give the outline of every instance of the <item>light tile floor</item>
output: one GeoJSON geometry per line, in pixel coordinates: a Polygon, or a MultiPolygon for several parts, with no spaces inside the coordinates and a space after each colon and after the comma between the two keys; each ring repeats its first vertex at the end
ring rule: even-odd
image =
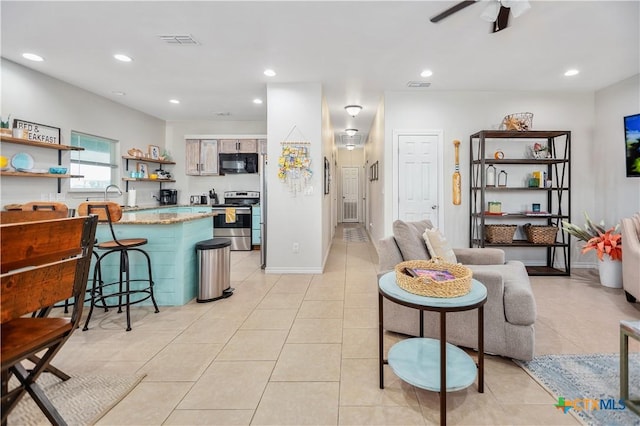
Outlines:
{"type": "MultiPolygon", "coordinates": [[[[158,315],[145,307],[134,308],[132,331],[124,332],[124,314],[98,312],[88,332],[77,331],[55,359],[55,365],[71,374],[147,374],[143,381],[99,422],[111,425],[220,425],[325,425],[422,425],[439,423],[439,395],[412,387],[396,378],[385,366],[385,390],[379,389],[377,350],[377,256],[372,243],[345,243],[341,225],[335,235],[324,275],[267,275],[259,268],[259,252],[232,252],[232,297],[207,304],[192,303],[178,307],[162,307],[158,315]]],[[[595,270],[575,270],[572,277],[531,277],[538,307],[536,354],[619,352],[619,319],[640,318],[640,304],[628,304],[622,291],[599,286],[595,270]]],[[[448,395],[448,421],[452,424],[577,424],[576,419],[553,408],[554,399],[511,360],[488,355],[485,367],[485,393],[479,394],[474,386],[448,395]]],[[[388,333],[385,338],[386,348],[403,337],[388,333]]],[[[640,345],[633,341],[632,351],[640,351],[640,345]]]]}

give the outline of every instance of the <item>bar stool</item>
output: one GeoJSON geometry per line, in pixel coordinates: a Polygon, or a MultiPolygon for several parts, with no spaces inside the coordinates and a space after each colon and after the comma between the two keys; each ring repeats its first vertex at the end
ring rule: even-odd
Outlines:
{"type": "Polygon", "coordinates": [[[130,306],[151,299],[157,314],[159,309],[154,296],[150,255],[138,247],[147,244],[148,240],[144,238],[117,239],[112,224],[122,218],[122,209],[117,203],[108,201],[91,201],[81,203],[78,207],[79,216],[92,215],[97,215],[99,223],[108,223],[113,240],[94,244],[94,250],[105,251],[99,255],[94,268],[94,274],[90,297],[90,307],[83,331],[87,331],[94,307],[107,308],[117,307],[120,314],[125,307],[127,322],[126,331],[131,331],[130,306]],[[103,282],[102,263],[107,256],[114,253],[119,253],[119,280],[107,283],[103,282]],[[146,260],[148,274],[146,278],[130,278],[129,252],[137,252],[142,254],[146,260]],[[148,283],[148,286],[141,288],[131,288],[131,283],[140,282],[148,283]],[[104,290],[117,284],[118,290],[110,293],[104,290]]]}

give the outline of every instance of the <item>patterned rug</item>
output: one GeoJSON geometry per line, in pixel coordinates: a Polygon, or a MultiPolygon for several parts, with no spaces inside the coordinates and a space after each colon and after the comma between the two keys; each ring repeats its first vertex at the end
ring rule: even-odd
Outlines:
{"type": "MultiPolygon", "coordinates": [[[[51,374],[45,373],[39,377],[38,382],[55,407],[69,425],[90,425],[95,423],[128,394],[145,376],[95,376],[73,377],[64,382],[51,374]]],[[[8,419],[8,425],[49,425],[50,423],[28,394],[26,394],[11,413],[8,419]]]]}
{"type": "MultiPolygon", "coordinates": [[[[555,407],[573,415],[584,424],[591,425],[605,425],[609,426],[618,425],[640,425],[640,417],[627,408],[623,408],[620,401],[619,366],[619,354],[586,354],[584,355],[548,355],[537,357],[529,362],[514,361],[520,366],[533,378],[557,399],[555,407]]],[[[640,353],[631,353],[629,359],[629,392],[632,399],[637,400],[640,396],[640,353]]]]}
{"type": "Polygon", "coordinates": [[[369,241],[368,235],[363,227],[351,227],[349,228],[343,228],[343,240],[346,242],[354,242],[365,243],[369,241]]]}

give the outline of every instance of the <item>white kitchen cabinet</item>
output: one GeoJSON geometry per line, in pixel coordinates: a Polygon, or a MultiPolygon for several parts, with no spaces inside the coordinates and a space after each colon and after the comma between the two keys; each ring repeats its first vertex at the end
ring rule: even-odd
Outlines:
{"type": "Polygon", "coordinates": [[[208,139],[186,139],[186,158],[185,171],[187,175],[219,175],[218,164],[218,140],[208,139]]]}
{"type": "Polygon", "coordinates": [[[257,139],[221,139],[219,147],[220,149],[219,153],[258,153],[258,143],[257,139]]]}

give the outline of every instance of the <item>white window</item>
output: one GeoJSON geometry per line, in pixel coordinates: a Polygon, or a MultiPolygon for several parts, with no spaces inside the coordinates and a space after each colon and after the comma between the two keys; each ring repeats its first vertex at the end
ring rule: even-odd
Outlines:
{"type": "Polygon", "coordinates": [[[109,185],[115,183],[117,166],[116,161],[116,145],[118,141],[111,139],[81,133],[72,131],[70,145],[84,148],[84,151],[71,151],[70,158],[70,173],[73,175],[79,175],[84,177],[70,179],[70,190],[81,191],[94,191],[103,190],[109,185]]]}

